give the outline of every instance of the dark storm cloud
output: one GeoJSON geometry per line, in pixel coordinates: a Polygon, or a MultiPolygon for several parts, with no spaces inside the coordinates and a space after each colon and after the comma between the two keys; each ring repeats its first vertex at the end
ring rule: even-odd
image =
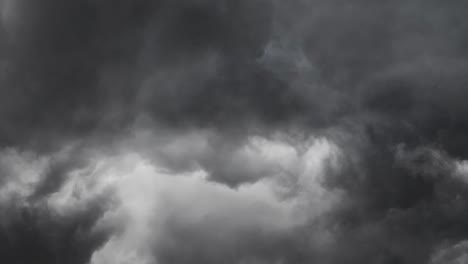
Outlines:
{"type": "Polygon", "coordinates": [[[466,220],[466,184],[457,177],[457,163],[443,151],[429,147],[418,147],[414,148],[402,145],[376,143],[371,141],[364,144],[360,143],[360,147],[366,146],[359,158],[349,158],[344,174],[330,177],[328,183],[345,189],[350,200],[337,211],[330,222],[338,225],[339,240],[336,249],[343,253],[333,258],[336,264],[351,259],[357,263],[371,260],[378,263],[427,263],[434,247],[445,240],[458,241],[464,239],[467,230],[462,223],[466,220]]]}
{"type": "Polygon", "coordinates": [[[437,263],[457,259],[448,253],[463,248],[467,238],[468,138],[467,98],[468,72],[468,5],[460,1],[371,1],[365,0],[223,1],[201,0],[161,1],[113,1],[5,0],[1,2],[0,53],[0,198],[1,206],[0,257],[10,263],[111,263],[122,261],[149,263],[207,263],[437,263]],[[121,157],[117,148],[138,154],[121,157]],[[90,149],[100,149],[105,153],[97,156],[90,149]],[[113,230],[98,231],[107,225],[113,230]]]}
{"type": "Polygon", "coordinates": [[[106,232],[91,232],[92,227],[102,214],[103,208],[90,208],[85,212],[69,215],[62,218],[49,211],[45,208],[35,207],[23,207],[21,208],[2,208],[2,225],[0,229],[0,258],[4,261],[10,263],[77,263],[86,263],[89,259],[94,250],[105,242],[108,236],[106,232]]]}
{"type": "MultiPolygon", "coordinates": [[[[31,152],[20,153],[13,149],[2,150],[0,161],[2,181],[0,188],[0,214],[2,218],[0,222],[0,257],[3,261],[11,263],[86,263],[96,249],[106,242],[110,235],[108,230],[93,230],[96,223],[108,209],[111,201],[109,196],[104,192],[86,201],[86,206],[80,208],[79,204],[71,205],[71,210],[61,211],[53,195],[58,195],[63,186],[69,179],[74,171],[89,168],[89,161],[85,161],[84,153],[78,149],[70,148],[51,157],[42,157],[31,152]]],[[[75,193],[79,197],[84,194],[75,193]]]]}
{"type": "Polygon", "coordinates": [[[227,112],[231,117],[242,111],[244,106],[264,117],[277,108],[267,100],[251,96],[253,86],[263,87],[258,97],[272,97],[278,103],[286,85],[278,81],[269,73],[256,66],[249,66],[255,57],[259,57],[268,38],[271,25],[271,5],[266,1],[217,2],[209,1],[181,1],[177,3],[166,1],[60,1],[50,0],[40,3],[25,1],[5,2],[4,23],[6,27],[7,46],[1,49],[7,54],[7,66],[2,81],[4,125],[2,129],[3,141],[7,143],[39,133],[56,136],[58,131],[68,134],[86,135],[95,130],[118,128],[124,126],[142,110],[135,100],[141,93],[140,89],[146,79],[158,74],[168,75],[166,66],[180,74],[178,83],[158,83],[144,90],[151,94],[147,98],[148,111],[156,117],[176,123],[184,114],[193,113],[193,117],[188,116],[185,120],[200,119],[205,123],[209,112],[227,112]],[[192,80],[186,69],[209,54],[220,56],[220,65],[211,71],[217,75],[200,76],[199,82],[192,80]],[[188,102],[193,95],[201,101],[196,104],[188,102]],[[178,95],[175,99],[168,95],[176,91],[178,95]],[[233,106],[226,106],[231,97],[233,106]],[[215,90],[225,90],[221,94],[215,90]]]}

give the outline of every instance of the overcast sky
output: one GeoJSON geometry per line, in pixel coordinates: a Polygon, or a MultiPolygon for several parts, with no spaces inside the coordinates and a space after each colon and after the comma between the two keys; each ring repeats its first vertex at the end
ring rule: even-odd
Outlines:
{"type": "Polygon", "coordinates": [[[468,264],[468,2],[452,0],[113,0],[0,0],[0,264],[411,264],[468,264]]]}

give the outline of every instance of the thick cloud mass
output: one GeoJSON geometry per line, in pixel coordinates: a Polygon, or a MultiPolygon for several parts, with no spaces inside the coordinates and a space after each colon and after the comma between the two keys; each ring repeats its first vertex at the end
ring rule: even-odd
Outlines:
{"type": "Polygon", "coordinates": [[[181,0],[177,1],[123,0],[0,0],[0,263],[157,264],[225,263],[229,264],[300,263],[452,264],[468,262],[468,103],[468,5],[462,1],[410,0],[405,1],[331,0],[181,0]]]}

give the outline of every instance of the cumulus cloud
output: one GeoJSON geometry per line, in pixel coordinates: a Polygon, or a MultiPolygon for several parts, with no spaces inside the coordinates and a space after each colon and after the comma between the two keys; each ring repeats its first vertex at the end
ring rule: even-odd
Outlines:
{"type": "MultiPolygon", "coordinates": [[[[259,178],[255,181],[242,184],[235,188],[210,180],[209,173],[202,166],[187,173],[163,167],[163,159],[157,163],[154,156],[145,156],[128,149],[112,155],[103,155],[95,150],[92,160],[82,167],[68,166],[60,188],[40,197],[35,197],[34,191],[41,183],[41,178],[57,157],[64,159],[68,151],[61,151],[51,156],[42,157],[32,153],[19,153],[10,149],[3,154],[4,160],[15,177],[7,178],[1,190],[2,210],[37,210],[39,221],[48,214],[57,221],[72,222],[74,217],[81,214],[91,214],[95,206],[105,204],[87,228],[84,235],[106,234],[107,240],[93,251],[89,251],[90,263],[144,263],[205,261],[214,263],[223,260],[236,263],[254,258],[265,259],[271,258],[264,252],[269,246],[268,238],[286,240],[290,233],[311,223],[332,209],[341,200],[341,192],[327,190],[321,183],[328,169],[339,170],[338,161],[340,153],[338,147],[325,139],[313,139],[303,154],[298,154],[293,146],[283,142],[276,142],[263,138],[253,138],[239,148],[251,152],[244,155],[255,155],[258,163],[266,168],[274,161],[280,162],[288,154],[290,161],[285,164],[291,174],[259,178]],[[17,208],[11,209],[12,199],[17,199],[17,208]],[[265,149],[278,151],[265,153],[265,149]],[[227,253],[232,260],[225,260],[227,253]],[[246,237],[253,240],[242,242],[246,237]],[[189,260],[183,254],[191,255],[189,260]]],[[[51,245],[58,242],[51,236],[48,241],[51,245]]],[[[181,141],[192,143],[189,138],[181,141]]],[[[8,219],[4,229],[8,231],[8,219]]],[[[272,256],[276,259],[283,256],[272,256]]]]}

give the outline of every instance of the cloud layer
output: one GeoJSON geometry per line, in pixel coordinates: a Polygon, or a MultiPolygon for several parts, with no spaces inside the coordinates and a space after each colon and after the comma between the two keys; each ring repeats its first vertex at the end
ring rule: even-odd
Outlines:
{"type": "Polygon", "coordinates": [[[0,259],[5,263],[148,264],[222,263],[243,264],[281,263],[340,263],[415,264],[462,263],[466,258],[468,207],[468,121],[465,100],[468,93],[467,5],[459,1],[294,0],[290,1],[262,0],[221,1],[207,0],[154,1],[144,0],[41,0],[0,0],[0,259]]]}

